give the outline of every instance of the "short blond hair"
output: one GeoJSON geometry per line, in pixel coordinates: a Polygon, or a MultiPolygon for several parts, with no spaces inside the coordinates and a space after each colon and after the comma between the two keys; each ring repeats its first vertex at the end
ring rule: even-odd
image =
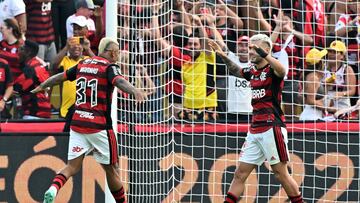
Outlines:
{"type": "Polygon", "coordinates": [[[103,38],[102,38],[99,44],[98,49],[98,53],[101,54],[108,48],[111,43],[113,43],[117,45],[118,47],[119,45],[119,44],[116,39],[109,37],[105,37],[103,38]]]}
{"type": "Polygon", "coordinates": [[[250,39],[250,42],[259,41],[260,41],[264,42],[268,44],[270,48],[271,51],[272,47],[272,42],[269,36],[268,36],[264,34],[255,34],[257,35],[253,35],[250,39]]]}

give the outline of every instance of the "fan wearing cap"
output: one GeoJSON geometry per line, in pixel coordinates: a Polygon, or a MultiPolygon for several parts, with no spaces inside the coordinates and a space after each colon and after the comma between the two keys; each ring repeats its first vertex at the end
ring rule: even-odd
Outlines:
{"type": "Polygon", "coordinates": [[[249,82],[252,89],[252,99],[251,103],[253,108],[251,125],[241,152],[239,160],[239,164],[235,172],[234,178],[227,193],[225,203],[232,203],[237,202],[239,198],[244,192],[246,180],[252,171],[266,160],[270,165],[275,176],[284,188],[291,202],[302,203],[303,199],[298,186],[294,179],[290,176],[288,169],[289,153],[287,145],[287,133],[284,114],[281,109],[281,95],[284,83],[284,78],[286,74],[286,69],[278,60],[271,56],[272,43],[269,36],[262,34],[258,34],[250,37],[249,54],[252,63],[249,67],[243,68],[232,61],[216,42],[210,40],[209,44],[222,58],[225,63],[234,76],[246,79],[249,82]]]}
{"type": "Polygon", "coordinates": [[[75,17],[81,16],[85,17],[85,20],[84,20],[89,32],[95,34],[95,35],[100,37],[101,36],[103,31],[102,18],[102,12],[100,7],[94,5],[93,1],[91,0],[78,0],[76,3],[76,13],[72,15],[67,18],[66,23],[67,37],[70,37],[74,36],[73,26],[72,25],[75,21],[79,21],[80,20],[75,17]],[[93,19],[90,17],[94,16],[95,17],[96,25],[93,19]]]}
{"type": "Polygon", "coordinates": [[[120,174],[118,170],[118,150],[117,139],[113,132],[110,114],[111,110],[112,95],[114,86],[127,93],[133,95],[138,102],[143,102],[146,98],[146,93],[130,84],[125,78],[120,75],[119,68],[115,63],[119,60],[119,45],[116,39],[108,38],[104,38],[100,41],[99,48],[99,56],[96,56],[82,60],[78,64],[66,71],[53,76],[32,90],[32,94],[41,92],[47,88],[68,80],[72,81],[76,81],[76,93],[75,110],[72,118],[70,134],[69,140],[68,161],[67,165],[55,176],[51,185],[44,195],[44,203],[53,203],[59,190],[64,186],[67,180],[78,172],[82,165],[85,155],[96,149],[93,154],[95,159],[102,167],[105,171],[109,188],[116,202],[121,203],[125,203],[125,191],[120,179],[120,174]],[[80,148],[80,150],[70,150],[75,148],[80,148]]]}
{"type": "Polygon", "coordinates": [[[338,110],[344,108],[349,108],[351,105],[350,100],[350,96],[355,95],[356,91],[356,78],[352,67],[345,63],[346,53],[347,48],[345,44],[341,41],[333,41],[330,45],[328,49],[327,62],[325,66],[326,68],[324,79],[326,81],[328,97],[327,103],[331,106],[327,110],[328,112],[333,113],[338,110]]]}
{"type": "Polygon", "coordinates": [[[86,56],[90,56],[91,57],[97,54],[97,48],[100,38],[96,37],[93,33],[89,32],[86,23],[86,18],[83,16],[78,16],[73,19],[72,28],[73,26],[73,37],[67,39],[76,38],[74,37],[79,38],[78,43],[79,43],[83,46],[84,52],[83,54],[86,56]]]}
{"type": "Polygon", "coordinates": [[[324,67],[323,58],[327,55],[327,50],[320,51],[316,48],[312,48],[307,54],[305,60],[307,65],[307,69],[305,69],[304,95],[305,99],[305,106],[302,113],[300,115],[300,120],[318,120],[323,117],[324,103],[325,90],[324,83],[321,82],[324,75],[324,67]]]}
{"type": "MultiPolygon", "coordinates": [[[[226,96],[220,95],[221,91],[218,91],[219,108],[224,103],[219,101],[225,101],[225,110],[227,113],[227,120],[231,119],[239,121],[249,122],[249,117],[252,113],[251,98],[251,92],[250,83],[246,80],[242,78],[237,77],[231,74],[227,74],[226,96]]],[[[240,36],[237,42],[237,52],[235,53],[228,49],[227,48],[225,43],[218,43],[222,50],[227,50],[227,57],[231,59],[235,63],[239,65],[240,67],[245,68],[250,66],[249,55],[249,36],[240,36]]],[[[222,67],[226,69],[226,66],[222,67]]]]}

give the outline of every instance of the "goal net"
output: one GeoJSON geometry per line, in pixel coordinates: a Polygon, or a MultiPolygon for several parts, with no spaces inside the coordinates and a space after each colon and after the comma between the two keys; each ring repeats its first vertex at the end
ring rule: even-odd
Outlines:
{"type": "MultiPolygon", "coordinates": [[[[286,117],[290,158],[289,171],[299,186],[306,202],[358,202],[360,197],[359,166],[359,118],[357,105],[360,32],[360,5],[359,1],[281,0],[215,0],[202,1],[184,0],[119,0],[117,13],[119,42],[121,50],[120,57],[121,72],[132,84],[148,93],[148,99],[143,103],[136,103],[132,97],[122,92],[118,93],[117,115],[121,177],[126,189],[128,202],[222,202],[232,180],[251,119],[251,98],[262,93],[253,91],[247,81],[234,77],[227,69],[225,63],[208,47],[208,41],[214,40],[242,67],[248,66],[250,60],[248,46],[250,36],[260,33],[267,34],[273,40],[272,56],[276,57],[288,70],[282,93],[282,108],[286,117]]],[[[286,193],[274,176],[269,165],[265,163],[254,170],[247,180],[245,191],[239,202],[289,202],[286,193]]]]}

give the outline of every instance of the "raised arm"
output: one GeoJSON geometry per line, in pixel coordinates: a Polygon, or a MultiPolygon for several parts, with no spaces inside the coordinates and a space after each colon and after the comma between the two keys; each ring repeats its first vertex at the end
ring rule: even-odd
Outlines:
{"type": "Polygon", "coordinates": [[[190,14],[186,12],[186,10],[184,6],[184,1],[182,0],[178,0],[177,3],[178,9],[181,13],[181,19],[183,26],[184,24],[185,29],[187,32],[188,33],[192,33],[191,22],[189,15],[190,15],[190,14]]]}
{"type": "Polygon", "coordinates": [[[63,49],[61,49],[58,53],[53,59],[51,62],[50,74],[52,75],[56,74],[56,71],[55,71],[58,67],[62,60],[66,55],[69,49],[69,48],[72,38],[68,38],[66,44],[63,49]]]}
{"type": "MultiPolygon", "coordinates": [[[[207,24],[209,26],[210,34],[212,35],[208,37],[210,37],[217,42],[217,43],[223,50],[227,50],[227,46],[223,39],[222,35],[219,32],[216,27],[215,21],[216,19],[217,18],[213,15],[211,10],[209,10],[209,13],[204,14],[203,18],[206,20],[207,24]]],[[[210,49],[212,47],[208,47],[210,51],[210,49]]]]}
{"type": "Polygon", "coordinates": [[[152,20],[152,24],[151,33],[147,33],[152,35],[150,36],[155,39],[158,47],[159,48],[163,51],[162,52],[163,56],[167,58],[170,54],[171,48],[171,46],[168,41],[163,38],[160,31],[159,20],[159,12],[162,6],[162,3],[157,0],[154,1],[152,20]]]}
{"type": "Polygon", "coordinates": [[[102,12],[102,8],[100,6],[96,6],[94,10],[95,23],[96,29],[95,35],[99,37],[102,36],[103,32],[103,23],[102,12]]]}
{"type": "Polygon", "coordinates": [[[283,17],[282,11],[279,10],[279,11],[278,15],[275,15],[274,13],[273,17],[276,24],[276,25],[270,36],[272,43],[275,43],[279,36],[281,31],[282,25],[282,15],[283,17]]]}
{"type": "Polygon", "coordinates": [[[226,65],[226,66],[233,75],[237,77],[243,78],[243,76],[241,74],[242,68],[229,58],[228,58],[227,54],[223,51],[219,44],[218,44],[214,41],[213,40],[209,40],[209,46],[221,57],[223,61],[226,65]]]}
{"type": "Polygon", "coordinates": [[[211,48],[208,43],[208,37],[206,29],[202,22],[201,18],[199,16],[195,15],[192,16],[194,25],[195,28],[198,28],[199,32],[199,36],[201,44],[201,47],[205,49],[206,53],[207,54],[211,54],[211,48]]]}
{"type": "Polygon", "coordinates": [[[268,53],[261,48],[254,44],[251,44],[250,47],[255,49],[256,52],[269,63],[271,67],[274,71],[275,75],[281,78],[284,78],[286,74],[286,69],[278,60],[271,56],[272,55],[268,53]]]}
{"type": "Polygon", "coordinates": [[[222,0],[218,0],[219,3],[226,9],[225,13],[226,13],[230,21],[234,26],[235,24],[235,28],[237,31],[243,28],[244,26],[244,24],[240,17],[225,4],[222,0]]]}

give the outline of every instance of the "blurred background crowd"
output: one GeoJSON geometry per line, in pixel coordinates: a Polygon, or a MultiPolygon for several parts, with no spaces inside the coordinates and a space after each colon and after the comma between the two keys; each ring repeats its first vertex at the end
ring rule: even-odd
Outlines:
{"type": "MultiPolygon", "coordinates": [[[[153,123],[169,120],[199,122],[248,122],[252,109],[251,105],[252,91],[246,80],[232,76],[221,59],[208,45],[209,40],[215,40],[234,62],[243,67],[249,66],[251,62],[248,55],[249,38],[254,34],[261,33],[269,35],[273,43],[272,54],[289,70],[285,79],[282,97],[283,110],[288,122],[303,120],[327,120],[344,119],[358,120],[359,88],[360,1],[356,0],[177,0],[119,0],[117,17],[118,27],[118,38],[121,50],[119,63],[122,74],[138,87],[143,89],[149,94],[149,100],[140,106],[134,105],[126,94],[120,92],[119,109],[119,119],[132,122],[153,123]]],[[[97,47],[100,40],[105,34],[105,24],[106,2],[87,0],[2,0],[0,4],[0,32],[0,103],[1,119],[34,119],[56,117],[65,118],[70,115],[76,96],[75,82],[67,82],[46,92],[31,94],[30,90],[54,74],[69,69],[83,59],[97,54],[97,47]]]]}

